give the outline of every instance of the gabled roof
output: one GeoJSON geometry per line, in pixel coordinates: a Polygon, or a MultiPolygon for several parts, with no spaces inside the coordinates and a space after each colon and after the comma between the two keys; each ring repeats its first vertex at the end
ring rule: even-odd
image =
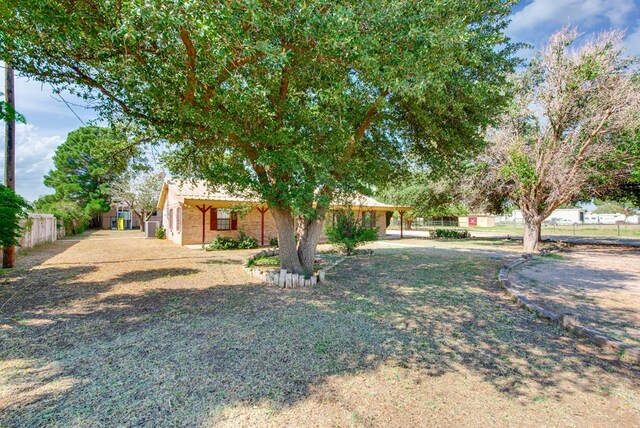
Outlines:
{"type": "MultiPolygon", "coordinates": [[[[223,189],[213,189],[203,181],[189,181],[183,182],[175,180],[165,180],[157,206],[157,208],[162,208],[168,196],[171,195],[173,200],[182,203],[187,203],[190,201],[208,201],[213,204],[220,203],[227,205],[235,203],[251,203],[262,206],[266,205],[258,196],[249,194],[244,195],[237,195],[227,192],[223,189]]],[[[413,207],[391,205],[382,203],[368,196],[358,194],[349,198],[342,198],[346,202],[331,204],[331,208],[339,208],[349,205],[353,208],[370,209],[384,211],[409,210],[413,207]]]]}

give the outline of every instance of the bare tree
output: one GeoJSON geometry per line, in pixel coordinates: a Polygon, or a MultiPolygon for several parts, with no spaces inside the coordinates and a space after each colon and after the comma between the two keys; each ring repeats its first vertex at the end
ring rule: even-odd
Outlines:
{"type": "Polygon", "coordinates": [[[528,68],[515,79],[516,94],[513,105],[500,121],[499,125],[488,132],[489,147],[478,165],[479,176],[474,178],[476,200],[488,201],[494,208],[510,198],[522,210],[525,223],[524,248],[530,253],[538,250],[541,223],[560,205],[576,201],[585,195],[596,196],[604,194],[628,174],[636,161],[621,143],[620,134],[639,126],[640,96],[636,59],[623,56],[621,49],[622,32],[616,31],[602,33],[578,48],[572,48],[579,35],[575,29],[565,28],[551,36],[547,46],[535,56],[528,68]]]}
{"type": "Polygon", "coordinates": [[[141,230],[144,231],[145,223],[152,215],[156,208],[162,187],[164,174],[152,171],[139,174],[130,173],[122,180],[111,187],[112,202],[124,204],[131,209],[139,220],[141,225],[141,230]]]}

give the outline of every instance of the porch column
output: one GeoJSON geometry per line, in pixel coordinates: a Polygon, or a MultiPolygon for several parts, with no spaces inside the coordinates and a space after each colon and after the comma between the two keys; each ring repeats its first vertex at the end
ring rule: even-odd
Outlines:
{"type": "Polygon", "coordinates": [[[264,246],[264,224],[265,226],[264,219],[265,213],[267,212],[268,208],[262,208],[261,206],[258,210],[261,214],[261,246],[264,246]]]}
{"type": "Polygon", "coordinates": [[[399,211],[400,219],[400,237],[402,240],[403,236],[403,216],[405,212],[406,211],[399,211]]]}
{"type": "Polygon", "coordinates": [[[203,203],[202,207],[196,205],[197,208],[201,211],[202,215],[202,244],[203,248],[205,244],[205,235],[206,231],[205,227],[206,213],[212,207],[208,207],[204,204],[203,203]]]}

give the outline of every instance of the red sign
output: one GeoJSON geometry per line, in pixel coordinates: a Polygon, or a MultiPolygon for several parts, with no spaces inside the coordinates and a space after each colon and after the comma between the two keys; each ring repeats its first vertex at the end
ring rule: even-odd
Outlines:
{"type": "Polygon", "coordinates": [[[478,225],[478,221],[477,217],[470,217],[469,216],[468,221],[469,226],[476,226],[478,225]]]}

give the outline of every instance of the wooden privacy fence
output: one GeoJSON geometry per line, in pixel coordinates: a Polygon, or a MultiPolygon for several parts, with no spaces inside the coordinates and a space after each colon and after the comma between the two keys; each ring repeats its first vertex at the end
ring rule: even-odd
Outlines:
{"type": "Polygon", "coordinates": [[[16,248],[18,252],[23,249],[30,248],[42,243],[54,241],[64,236],[64,230],[58,231],[56,218],[50,214],[29,214],[27,219],[22,220],[21,225],[23,227],[22,234],[19,240],[20,246],[16,248]]]}

